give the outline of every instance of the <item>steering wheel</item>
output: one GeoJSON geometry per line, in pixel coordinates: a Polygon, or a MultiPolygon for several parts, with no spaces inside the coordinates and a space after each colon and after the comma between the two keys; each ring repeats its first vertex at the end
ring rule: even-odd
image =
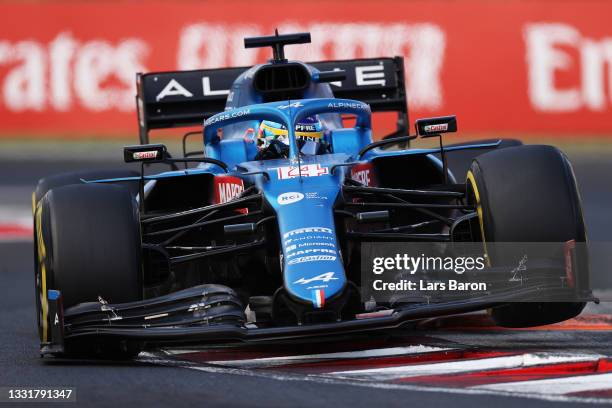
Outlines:
{"type": "Polygon", "coordinates": [[[289,146],[279,140],[274,139],[270,141],[269,145],[259,151],[256,156],[254,160],[264,160],[273,159],[288,158],[289,152],[289,146]]]}

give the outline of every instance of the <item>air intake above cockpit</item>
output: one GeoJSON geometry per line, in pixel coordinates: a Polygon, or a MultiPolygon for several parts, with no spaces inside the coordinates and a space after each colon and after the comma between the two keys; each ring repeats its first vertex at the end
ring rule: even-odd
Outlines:
{"type": "Polygon", "coordinates": [[[304,65],[297,63],[285,63],[283,64],[272,64],[263,66],[256,72],[253,83],[254,89],[263,95],[266,102],[281,100],[296,99],[302,98],[304,90],[306,90],[310,84],[310,74],[304,65]]]}

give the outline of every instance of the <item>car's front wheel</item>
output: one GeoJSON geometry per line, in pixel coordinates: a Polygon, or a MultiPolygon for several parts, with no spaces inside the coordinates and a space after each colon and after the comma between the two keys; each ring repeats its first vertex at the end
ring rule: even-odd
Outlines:
{"type": "MultiPolygon", "coordinates": [[[[477,206],[482,240],[486,242],[516,243],[521,242],[550,242],[561,243],[569,241],[586,242],[586,235],[580,200],[572,168],[565,155],[552,146],[534,145],[524,145],[493,151],[475,158],[467,175],[467,198],[477,206]]],[[[549,324],[575,317],[584,309],[585,302],[535,302],[531,303],[514,303],[492,309],[491,316],[498,325],[510,327],[525,327],[549,324]]],[[[581,286],[588,286],[588,267],[582,258],[581,286]]],[[[504,257],[499,252],[492,257],[504,257]]]]}
{"type": "MultiPolygon", "coordinates": [[[[142,300],[142,271],[140,225],[137,204],[132,194],[124,187],[112,185],[90,184],[76,184],[51,189],[41,198],[35,210],[36,264],[36,290],[38,297],[39,328],[42,344],[50,340],[50,317],[48,313],[47,292],[51,289],[60,290],[65,308],[84,302],[96,302],[102,299],[110,304],[142,300]]],[[[75,345],[72,350],[83,349],[75,345]]]]}

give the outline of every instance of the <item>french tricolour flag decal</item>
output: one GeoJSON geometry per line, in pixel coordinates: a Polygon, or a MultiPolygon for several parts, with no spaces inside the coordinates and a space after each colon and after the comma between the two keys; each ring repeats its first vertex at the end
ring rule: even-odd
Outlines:
{"type": "Polygon", "coordinates": [[[316,308],[322,308],[324,305],[325,301],[325,297],[324,290],[320,289],[318,289],[312,291],[312,301],[316,308]]]}

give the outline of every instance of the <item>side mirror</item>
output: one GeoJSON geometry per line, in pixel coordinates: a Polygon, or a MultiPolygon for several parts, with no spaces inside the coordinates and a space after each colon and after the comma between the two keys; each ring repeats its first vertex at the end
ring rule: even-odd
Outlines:
{"type": "Polygon", "coordinates": [[[135,162],[163,162],[167,160],[168,156],[166,146],[162,144],[149,144],[145,145],[124,146],[124,160],[126,163],[135,162]]]}
{"type": "Polygon", "coordinates": [[[423,138],[438,136],[442,133],[457,132],[457,122],[455,114],[450,116],[445,116],[432,118],[420,119],[415,122],[416,133],[423,138]]]}
{"type": "Polygon", "coordinates": [[[312,78],[314,82],[321,83],[340,82],[346,80],[346,71],[338,69],[331,71],[323,71],[312,74],[312,78]]]}

